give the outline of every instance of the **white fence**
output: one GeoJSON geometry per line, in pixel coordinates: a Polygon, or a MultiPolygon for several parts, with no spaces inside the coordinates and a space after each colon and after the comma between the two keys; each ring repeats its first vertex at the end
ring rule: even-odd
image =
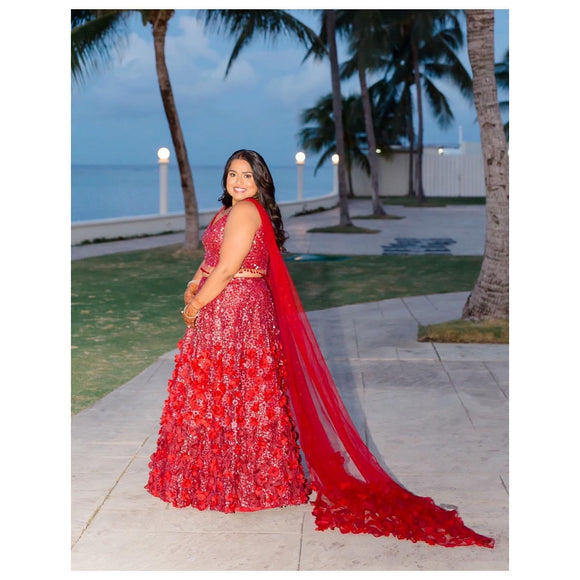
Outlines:
{"type": "MultiPolygon", "coordinates": [[[[423,158],[423,185],[426,196],[457,197],[485,197],[486,193],[482,152],[480,143],[468,143],[462,142],[459,148],[445,148],[425,147],[423,158]]],[[[381,195],[394,196],[402,196],[408,194],[409,174],[409,153],[401,151],[394,153],[390,159],[380,159],[379,174],[379,189],[381,195]]],[[[352,171],[354,195],[371,196],[371,186],[369,176],[356,166],[352,171]]]]}

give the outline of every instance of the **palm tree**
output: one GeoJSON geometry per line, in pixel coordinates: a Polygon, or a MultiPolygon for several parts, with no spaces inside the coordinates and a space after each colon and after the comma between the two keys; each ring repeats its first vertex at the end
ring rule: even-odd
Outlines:
{"type": "MultiPolygon", "coordinates": [[[[315,167],[315,173],[329,160],[336,151],[336,132],[334,120],[332,94],[329,94],[318,99],[314,106],[303,111],[300,119],[303,126],[298,135],[300,145],[306,150],[321,154],[315,167]]],[[[360,98],[356,96],[350,96],[342,101],[344,145],[344,161],[347,177],[347,196],[353,195],[351,174],[353,163],[357,163],[363,170],[369,173],[369,161],[365,153],[366,143],[360,98]]]]}
{"type": "Polygon", "coordinates": [[[127,32],[125,25],[131,12],[139,12],[144,25],[151,24],[153,36],[157,77],[163,105],[167,119],[179,169],[185,212],[185,233],[184,250],[193,250],[198,248],[200,242],[198,209],[192,172],[170,80],[165,57],[165,41],[169,22],[176,11],[170,10],[71,10],[72,31],[71,36],[72,72],[74,80],[78,82],[85,78],[88,73],[94,71],[100,59],[109,60],[113,46],[117,45],[121,36],[127,32]]]}
{"type": "MultiPolygon", "coordinates": [[[[393,49],[390,54],[390,60],[386,69],[384,81],[396,87],[402,87],[397,91],[401,95],[406,95],[409,87],[414,85],[418,125],[417,130],[417,162],[415,168],[416,193],[420,203],[425,201],[422,177],[424,111],[423,100],[425,96],[438,124],[442,127],[448,126],[454,117],[446,97],[434,83],[434,79],[447,78],[455,84],[466,98],[471,98],[471,78],[456,53],[463,43],[463,34],[456,10],[393,10],[388,12],[391,42],[393,49]]],[[[414,148],[414,143],[410,142],[411,152],[414,148]]],[[[414,140],[414,133],[410,133],[410,139],[414,140]]],[[[406,97],[407,104],[412,102],[406,97]]]]}
{"type": "Polygon", "coordinates": [[[312,55],[316,60],[328,57],[330,65],[332,93],[332,115],[334,120],[335,140],[336,152],[339,156],[338,171],[339,206],[340,215],[339,225],[352,225],[349,213],[348,204],[347,173],[345,162],[346,151],[345,147],[343,122],[344,116],[342,110],[343,97],[341,92],[340,75],[336,39],[336,10],[323,10],[320,12],[321,18],[320,30],[316,42],[311,45],[304,58],[304,62],[312,55]]]}
{"type": "Polygon", "coordinates": [[[462,318],[476,320],[498,318],[507,318],[509,314],[509,169],[506,140],[498,102],[494,62],[494,10],[466,9],[468,50],[473,76],[473,92],[480,131],[484,164],[486,191],[486,233],[484,255],[480,273],[474,287],[467,300],[463,310],[462,318]]]}
{"type": "Polygon", "coordinates": [[[184,250],[197,249],[200,244],[198,207],[192,173],[184,138],[178,116],[165,59],[165,41],[169,19],[174,15],[174,10],[149,10],[146,15],[147,21],[151,24],[153,32],[157,76],[163,104],[170,131],[179,169],[184,202],[185,216],[185,235],[184,250]]]}
{"type": "Polygon", "coordinates": [[[328,54],[330,62],[332,90],[333,114],[335,125],[335,133],[336,147],[339,158],[338,172],[339,174],[339,204],[340,216],[339,225],[344,226],[348,226],[352,225],[348,209],[346,182],[345,150],[342,105],[342,95],[340,85],[340,76],[336,40],[336,11],[325,9],[323,12],[323,20],[327,35],[328,49],[328,54]]]}
{"type": "Polygon", "coordinates": [[[386,215],[379,197],[379,175],[377,145],[375,134],[372,103],[367,82],[367,71],[373,71],[383,66],[384,60],[381,55],[386,51],[386,31],[384,25],[383,11],[377,10],[340,10],[337,15],[337,27],[341,34],[347,35],[349,42],[349,53],[352,58],[341,66],[341,78],[348,78],[357,73],[359,80],[362,106],[364,114],[364,123],[368,146],[368,159],[370,168],[372,200],[372,214],[376,216],[382,216],[386,215]]]}

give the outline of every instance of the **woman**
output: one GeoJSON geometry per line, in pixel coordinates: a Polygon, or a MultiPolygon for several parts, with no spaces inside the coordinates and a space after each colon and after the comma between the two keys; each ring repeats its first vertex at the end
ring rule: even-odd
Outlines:
{"type": "Polygon", "coordinates": [[[393,481],[378,463],[360,437],[341,400],[283,260],[281,253],[286,236],[275,196],[273,180],[264,159],[255,151],[239,150],[226,163],[223,178],[222,208],[203,235],[205,258],[184,293],[185,305],[182,315],[187,325],[163,410],[157,450],[152,456],[147,491],[177,507],[190,506],[227,512],[248,511],[306,503],[311,490],[317,491],[313,511],[318,529],[338,528],[341,532],[372,533],[449,546],[476,544],[493,548],[494,541],[467,528],[455,512],[435,505],[432,499],[416,496],[393,481]],[[308,481],[301,463],[300,447],[303,451],[309,476],[308,481]]]}

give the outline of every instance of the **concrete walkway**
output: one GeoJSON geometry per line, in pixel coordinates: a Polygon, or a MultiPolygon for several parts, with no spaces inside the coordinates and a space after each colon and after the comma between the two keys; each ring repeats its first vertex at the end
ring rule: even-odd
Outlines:
{"type": "MultiPolygon", "coordinates": [[[[508,345],[464,345],[417,343],[417,325],[459,318],[467,293],[462,292],[382,301],[313,312],[308,315],[347,408],[371,449],[397,479],[415,493],[432,497],[438,503],[455,505],[467,525],[496,539],[496,548],[441,548],[388,538],[316,531],[310,505],[257,512],[230,514],[173,508],[145,492],[148,459],[155,448],[159,419],[176,351],[168,352],[140,375],[72,418],[72,570],[508,570],[508,345]]],[[[468,247],[469,235],[460,236],[466,220],[455,220],[456,209],[449,211],[447,225],[441,215],[441,233],[468,247]]],[[[336,223],[329,212],[288,220],[289,229],[300,223],[304,231],[317,222],[336,223]]],[[[313,242],[322,235],[307,234],[293,243],[303,243],[303,252],[329,252],[313,242]]],[[[334,253],[353,253],[351,236],[337,236],[343,245],[333,244],[334,253]]],[[[376,222],[386,229],[408,220],[376,222]]],[[[367,235],[368,253],[376,253],[377,245],[368,241],[367,235]]],[[[394,232],[384,231],[381,235],[386,240],[394,232]]],[[[431,222],[433,237],[440,232],[431,222]]]]}
{"type": "MultiPolygon", "coordinates": [[[[337,225],[339,220],[339,208],[307,215],[290,217],[283,222],[290,236],[287,246],[288,251],[295,253],[305,253],[369,255],[384,254],[383,246],[392,247],[400,238],[407,239],[431,240],[435,239],[454,240],[447,247],[451,255],[479,255],[483,253],[485,238],[485,206],[454,206],[431,208],[421,208],[397,206],[384,206],[388,213],[404,218],[399,220],[357,220],[356,216],[368,216],[371,212],[371,200],[354,200],[349,203],[350,214],[354,225],[380,231],[375,234],[349,234],[307,233],[310,228],[337,225]]],[[[184,238],[183,232],[136,239],[71,247],[71,258],[75,260],[94,256],[182,243],[184,238]]]]}

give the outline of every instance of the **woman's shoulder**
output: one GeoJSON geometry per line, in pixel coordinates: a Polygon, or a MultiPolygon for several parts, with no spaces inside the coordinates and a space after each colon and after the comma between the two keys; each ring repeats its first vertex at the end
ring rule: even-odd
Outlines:
{"type": "Polygon", "coordinates": [[[236,203],[232,208],[230,212],[230,219],[236,220],[250,221],[259,226],[261,223],[261,218],[259,210],[253,202],[249,200],[243,200],[236,203]]]}

